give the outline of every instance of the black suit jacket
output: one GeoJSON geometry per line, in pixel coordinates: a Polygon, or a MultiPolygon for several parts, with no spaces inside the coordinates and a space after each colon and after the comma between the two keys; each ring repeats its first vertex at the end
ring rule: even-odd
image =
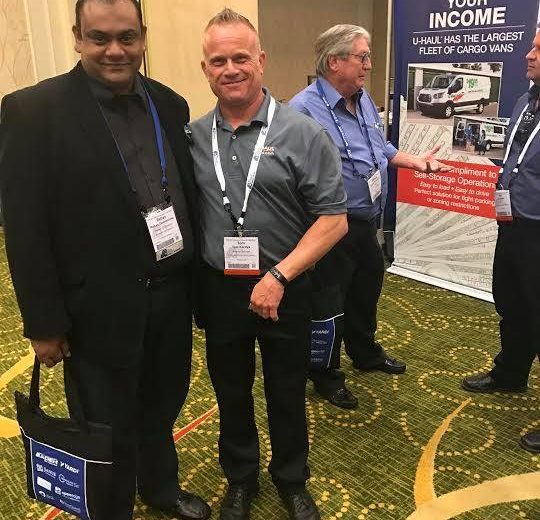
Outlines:
{"type": "MultiPolygon", "coordinates": [[[[70,72],[6,96],[1,106],[0,180],[7,253],[14,286],[23,320],[25,336],[32,339],[67,336],[77,348],[90,350],[94,355],[115,365],[129,363],[137,354],[136,350],[143,340],[147,301],[145,282],[149,255],[153,254],[151,243],[114,140],[96,101],[91,94],[83,68],[79,64],[70,72]]],[[[184,128],[189,119],[189,109],[184,99],[160,83],[144,78],[145,85],[154,102],[177,163],[194,230],[198,228],[195,190],[192,163],[184,128]]]]}

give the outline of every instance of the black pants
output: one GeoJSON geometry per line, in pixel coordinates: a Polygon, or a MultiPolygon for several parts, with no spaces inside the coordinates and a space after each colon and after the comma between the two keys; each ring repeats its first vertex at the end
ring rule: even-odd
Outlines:
{"type": "Polygon", "coordinates": [[[493,282],[493,294],[497,311],[501,318],[500,327],[501,350],[495,359],[495,366],[492,371],[492,376],[503,385],[516,386],[526,385],[534,357],[540,354],[540,222],[518,219],[511,222],[499,224],[499,228],[494,261],[493,282]]]}
{"type": "MultiPolygon", "coordinates": [[[[172,428],[187,395],[191,368],[191,309],[187,296],[188,281],[182,275],[163,282],[160,286],[147,288],[147,302],[148,308],[144,344],[133,346],[133,361],[124,368],[110,368],[103,359],[90,359],[77,354],[76,339],[72,349],[72,364],[74,376],[78,386],[84,412],[89,420],[110,424],[113,429],[113,458],[114,484],[112,490],[113,510],[108,518],[112,520],[127,520],[132,518],[136,490],[145,502],[158,506],[166,506],[174,504],[179,491],[177,455],[172,435],[172,428]]],[[[65,388],[69,406],[71,398],[71,388],[65,388]]]]}
{"type": "MultiPolygon", "coordinates": [[[[376,236],[377,228],[374,222],[359,220],[349,216],[348,221],[349,230],[347,234],[317,266],[317,275],[330,281],[337,280],[342,290],[344,313],[344,333],[343,338],[347,355],[354,361],[366,367],[378,364],[382,358],[382,349],[374,340],[377,324],[377,306],[383,285],[384,267],[383,253],[376,236]]],[[[336,337],[330,370],[310,370],[310,377],[316,384],[334,387],[342,385],[344,380],[343,373],[334,369],[339,368],[339,354],[341,338],[336,337]]]]}
{"type": "Polygon", "coordinates": [[[310,349],[310,284],[306,275],[301,276],[288,285],[278,310],[279,321],[265,320],[248,310],[251,293],[258,279],[228,277],[208,267],[204,273],[205,280],[203,297],[205,309],[207,356],[208,368],[216,394],[220,412],[219,458],[229,484],[253,485],[257,480],[259,472],[259,444],[254,412],[252,389],[255,373],[255,339],[259,344],[262,360],[267,411],[272,453],[269,471],[276,486],[286,489],[303,488],[309,476],[307,461],[309,447],[305,409],[305,390],[310,349]]]}

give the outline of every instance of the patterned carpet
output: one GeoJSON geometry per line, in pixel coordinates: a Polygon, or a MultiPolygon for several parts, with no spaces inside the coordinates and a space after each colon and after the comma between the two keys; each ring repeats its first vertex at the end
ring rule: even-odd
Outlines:
{"type": "MultiPolygon", "coordinates": [[[[391,353],[409,363],[406,375],[394,377],[377,373],[356,373],[347,359],[342,359],[350,387],[360,398],[359,409],[348,413],[323,402],[309,386],[307,401],[312,448],[310,458],[312,477],[309,485],[325,519],[392,520],[431,520],[540,519],[540,459],[518,447],[519,435],[540,424],[540,370],[536,361],[531,378],[529,392],[524,396],[470,395],[460,389],[460,379],[471,372],[488,369],[498,348],[498,324],[492,305],[388,274],[380,304],[378,338],[391,353]]],[[[28,391],[31,359],[28,342],[20,337],[21,326],[9,276],[1,231],[0,236],[0,520],[72,518],[28,499],[25,494],[23,452],[14,417],[13,390],[28,391]]],[[[205,497],[216,509],[226,487],[216,458],[219,419],[205,367],[203,335],[196,330],[192,384],[187,403],[176,425],[183,486],[205,497]]],[[[261,475],[261,493],[253,505],[252,520],[268,520],[288,518],[265,471],[261,475]]],[[[42,401],[47,412],[56,416],[66,414],[61,394],[62,378],[59,368],[43,372],[42,401]]],[[[256,381],[257,420],[260,427],[262,462],[269,460],[270,453],[261,376],[256,381]]],[[[165,517],[138,504],[135,519],[160,519],[165,517]]]]}

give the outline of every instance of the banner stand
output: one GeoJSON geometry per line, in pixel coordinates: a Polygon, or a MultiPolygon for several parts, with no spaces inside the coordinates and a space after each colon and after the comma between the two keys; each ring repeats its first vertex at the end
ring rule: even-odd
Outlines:
{"type": "Polygon", "coordinates": [[[390,272],[491,302],[492,270],[497,234],[494,206],[494,192],[503,158],[510,117],[517,99],[529,90],[526,55],[530,51],[539,17],[539,0],[394,0],[395,62],[396,66],[392,128],[393,143],[404,152],[420,155],[438,146],[437,157],[453,169],[446,172],[423,172],[408,168],[399,168],[396,178],[390,171],[385,230],[395,221],[394,260],[390,272]]]}
{"type": "Polygon", "coordinates": [[[404,268],[392,265],[387,270],[389,273],[405,277],[410,279],[455,292],[476,298],[487,302],[494,303],[493,297],[490,292],[483,291],[448,281],[404,268]]]}

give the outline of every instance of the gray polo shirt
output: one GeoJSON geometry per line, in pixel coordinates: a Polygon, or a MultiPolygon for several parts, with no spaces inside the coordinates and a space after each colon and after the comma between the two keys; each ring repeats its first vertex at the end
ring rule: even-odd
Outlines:
{"type": "MultiPolygon", "coordinates": [[[[346,213],[346,196],[343,188],[339,153],[327,133],[317,122],[277,102],[276,111],[265,143],[253,189],[248,204],[244,229],[258,231],[260,250],[260,266],[263,271],[279,262],[293,250],[317,216],[346,213]]],[[[195,179],[200,191],[200,202],[202,237],[202,256],[209,265],[221,271],[224,267],[223,237],[233,229],[229,214],[225,211],[220,187],[215,171],[212,155],[211,132],[214,110],[190,124],[192,150],[195,166],[195,179]]],[[[265,90],[265,99],[259,110],[250,121],[234,130],[216,107],[218,141],[227,192],[234,213],[238,218],[243,204],[246,180],[256,141],[262,125],[266,125],[270,94],[265,90]]]]}
{"type": "MultiPolygon", "coordinates": [[[[159,155],[156,143],[155,129],[151,115],[147,97],[141,78],[137,75],[132,93],[116,96],[103,84],[88,76],[89,83],[92,93],[99,103],[103,114],[126,164],[127,170],[126,174],[142,211],[163,203],[165,199],[161,184],[161,171],[159,155]]],[[[164,129],[162,129],[163,142],[167,168],[168,189],[183,239],[183,250],[160,262],[154,260],[153,265],[147,267],[151,276],[167,275],[192,258],[194,245],[188,211],[177,165],[164,129]]]]}

